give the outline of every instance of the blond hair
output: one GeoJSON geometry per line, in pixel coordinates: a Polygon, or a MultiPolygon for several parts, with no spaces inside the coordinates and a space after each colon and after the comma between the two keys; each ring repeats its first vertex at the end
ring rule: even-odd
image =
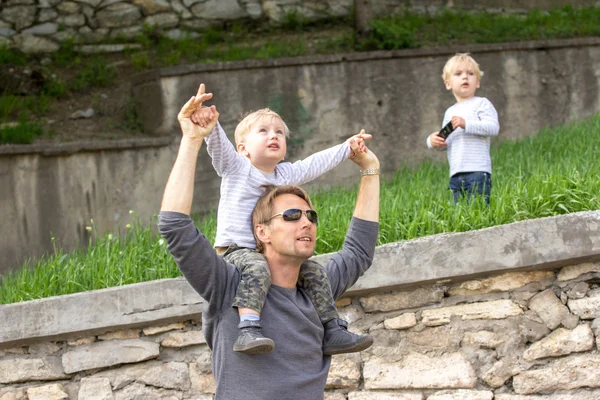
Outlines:
{"type": "Polygon", "coordinates": [[[248,114],[240,121],[235,130],[234,136],[235,140],[236,148],[242,143],[245,135],[249,132],[252,125],[258,121],[267,118],[275,119],[276,118],[280,120],[284,128],[284,133],[286,137],[289,137],[289,130],[287,126],[281,117],[278,113],[268,108],[264,108],[248,114]]]}
{"type": "Polygon", "coordinates": [[[264,185],[260,186],[266,190],[263,193],[259,198],[252,213],[252,228],[256,243],[256,251],[260,253],[264,253],[264,243],[256,236],[255,227],[259,224],[267,224],[273,214],[273,204],[275,199],[281,195],[292,194],[297,196],[308,203],[308,205],[312,210],[313,206],[308,193],[298,186],[292,185],[284,185],[280,186],[272,185],[264,185]]]}
{"type": "Polygon", "coordinates": [[[479,81],[484,74],[480,69],[479,65],[469,53],[457,53],[447,61],[443,69],[442,78],[444,82],[447,82],[449,78],[452,73],[456,68],[458,64],[465,62],[471,65],[473,68],[476,76],[479,81]]]}

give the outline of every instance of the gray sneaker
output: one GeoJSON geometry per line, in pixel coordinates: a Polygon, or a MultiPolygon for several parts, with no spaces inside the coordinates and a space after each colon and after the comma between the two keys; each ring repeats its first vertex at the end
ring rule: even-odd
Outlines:
{"type": "Polygon", "coordinates": [[[360,335],[352,333],[347,330],[348,325],[343,319],[332,319],[324,325],[325,331],[323,345],[323,353],[326,355],[330,355],[346,353],[358,352],[366,349],[373,344],[373,337],[370,335],[360,335]]]}
{"type": "Polygon", "coordinates": [[[263,354],[271,352],[274,348],[274,341],[262,335],[262,328],[259,321],[243,321],[239,323],[238,327],[240,331],[232,349],[237,352],[241,352],[247,354],[263,354]]]}

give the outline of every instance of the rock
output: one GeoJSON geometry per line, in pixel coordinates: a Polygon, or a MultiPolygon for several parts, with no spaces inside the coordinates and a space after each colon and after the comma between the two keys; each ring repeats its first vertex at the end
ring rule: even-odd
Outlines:
{"type": "Polygon", "coordinates": [[[174,332],[169,334],[160,344],[164,347],[183,347],[207,343],[201,331],[189,331],[187,332],[174,332]]]}
{"type": "Polygon", "coordinates": [[[330,372],[327,378],[326,389],[356,389],[359,387],[361,379],[361,363],[359,357],[345,356],[333,356],[331,365],[330,372]]]}
{"type": "Polygon", "coordinates": [[[492,400],[494,397],[494,393],[490,391],[482,390],[470,390],[460,389],[458,390],[447,390],[436,392],[427,398],[427,400],[492,400]]]}
{"type": "Polygon", "coordinates": [[[97,342],[87,345],[78,346],[67,352],[62,355],[62,363],[66,373],[71,373],[129,363],[135,363],[158,357],[159,355],[159,345],[155,343],[138,339],[125,340],[101,342],[97,342]]]}
{"type": "Polygon", "coordinates": [[[142,331],[146,336],[150,336],[173,330],[181,330],[185,328],[185,324],[180,322],[171,324],[167,325],[157,326],[146,327],[148,328],[143,328],[142,331]]]}
{"type": "Polygon", "coordinates": [[[553,330],[561,324],[561,321],[569,315],[569,310],[557,297],[551,289],[548,289],[543,292],[533,297],[529,302],[529,308],[537,313],[538,316],[542,319],[549,329],[553,330]]]}
{"type": "Polygon", "coordinates": [[[492,301],[454,306],[435,309],[427,309],[422,312],[422,321],[425,326],[435,326],[449,323],[452,316],[460,316],[462,320],[483,319],[501,319],[522,314],[523,310],[516,304],[509,300],[498,300],[492,301]]]}
{"type": "Polygon", "coordinates": [[[10,359],[0,360],[0,383],[4,384],[31,381],[56,380],[70,378],[65,373],[57,357],[51,357],[24,359],[10,359]]]}
{"type": "Polygon", "coordinates": [[[557,281],[566,281],[575,279],[584,274],[591,272],[600,272],[600,263],[584,263],[565,267],[561,269],[557,276],[557,281]]]}
{"type": "Polygon", "coordinates": [[[390,294],[368,296],[359,299],[362,306],[365,312],[382,312],[391,311],[414,308],[436,303],[442,300],[444,296],[444,290],[440,288],[420,288],[413,291],[403,291],[390,294]]]}
{"type": "Polygon", "coordinates": [[[84,110],[78,110],[72,113],[69,118],[72,119],[88,119],[93,117],[95,112],[93,108],[88,108],[84,110]]]}
{"type": "Polygon", "coordinates": [[[110,383],[109,379],[105,378],[82,378],[80,383],[80,387],[78,395],[78,400],[114,400],[110,383]]]}
{"type": "Polygon", "coordinates": [[[415,313],[405,313],[397,317],[384,320],[384,325],[386,329],[394,329],[398,330],[411,328],[417,324],[416,315],[415,313]]]}
{"type": "Polygon", "coordinates": [[[587,351],[592,349],[594,345],[594,336],[589,324],[582,324],[571,330],[560,328],[557,329],[545,338],[531,345],[523,354],[523,358],[528,361],[548,357],[556,357],[573,353],[587,351]]]}
{"type": "Polygon", "coordinates": [[[600,317],[600,293],[593,294],[589,293],[590,296],[579,299],[572,299],[568,301],[568,306],[572,313],[578,316],[583,319],[592,319],[600,317]]]}
{"type": "Polygon", "coordinates": [[[517,375],[513,379],[513,386],[516,393],[521,394],[547,393],[559,390],[568,390],[583,387],[600,387],[599,371],[600,371],[600,354],[585,354],[583,355],[574,355],[560,359],[541,368],[536,370],[525,371],[517,375]]]}
{"type": "Polygon", "coordinates": [[[28,400],[61,400],[68,399],[68,394],[63,391],[62,385],[58,384],[53,384],[49,385],[41,386],[27,389],[28,400]]]}
{"type": "Polygon", "coordinates": [[[461,296],[513,290],[527,285],[531,283],[546,280],[550,280],[554,278],[554,271],[533,271],[529,272],[522,272],[508,273],[481,280],[476,280],[464,282],[458,287],[449,289],[449,295],[454,296],[461,296]]]}
{"type": "Polygon", "coordinates": [[[366,389],[431,389],[454,388],[474,388],[477,383],[477,377],[470,363],[459,353],[444,354],[437,357],[430,357],[417,353],[411,353],[398,362],[394,363],[389,363],[376,359],[365,362],[363,367],[364,385],[366,389]]]}

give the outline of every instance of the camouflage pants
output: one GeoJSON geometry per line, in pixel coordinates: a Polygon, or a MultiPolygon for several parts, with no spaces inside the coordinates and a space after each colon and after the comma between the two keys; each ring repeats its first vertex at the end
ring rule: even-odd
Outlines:
{"type": "MultiPolygon", "coordinates": [[[[231,245],[223,256],[226,261],[234,265],[240,270],[242,275],[233,304],[234,307],[252,309],[260,314],[266,298],[267,293],[271,284],[271,277],[269,268],[264,256],[253,249],[243,248],[231,245]]],[[[318,313],[320,320],[324,323],[334,318],[339,318],[329,281],[324,267],[312,260],[307,260],[301,267],[298,281],[298,285],[309,297],[318,313]]]]}

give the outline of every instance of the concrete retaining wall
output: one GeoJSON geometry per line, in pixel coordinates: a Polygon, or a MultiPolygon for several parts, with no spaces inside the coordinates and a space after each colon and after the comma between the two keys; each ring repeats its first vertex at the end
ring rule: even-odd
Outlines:
{"type": "MultiPolygon", "coordinates": [[[[352,330],[374,334],[376,344],[360,354],[334,356],[325,394],[327,400],[416,399],[593,400],[600,398],[600,210],[523,222],[461,234],[437,235],[377,248],[374,266],[338,304],[344,318],[350,322],[352,330]]],[[[183,279],[171,279],[10,305],[0,306],[0,399],[123,399],[144,398],[167,399],[213,399],[214,387],[209,354],[199,323],[203,302],[183,279]]]]}
{"type": "MultiPolygon", "coordinates": [[[[278,109],[294,133],[288,146],[288,160],[296,160],[341,142],[364,127],[375,136],[372,147],[380,159],[384,173],[389,174],[402,164],[416,164],[429,157],[444,161],[445,156],[426,149],[425,138],[439,128],[444,111],[455,100],[443,86],[440,76],[445,60],[456,51],[472,51],[485,73],[480,94],[491,99],[499,113],[501,128],[500,138],[518,138],[534,133],[541,128],[587,117],[600,110],[600,38],[472,46],[465,49],[453,48],[348,54],[344,55],[184,66],[158,70],[135,77],[134,87],[145,132],[158,135],[154,138],[88,144],[77,143],[48,148],[29,146],[0,146],[0,187],[9,188],[0,192],[0,211],[4,217],[0,230],[0,274],[16,266],[28,257],[37,257],[52,250],[51,234],[67,250],[89,240],[85,227],[93,217],[99,235],[130,222],[129,210],[135,210],[144,222],[159,210],[162,192],[176,155],[178,141],[172,139],[179,129],[176,120],[177,112],[202,81],[214,94],[224,128],[231,135],[242,113],[267,106],[278,109]]],[[[202,150],[197,172],[194,211],[207,211],[216,205],[219,195],[219,178],[214,172],[206,153],[202,150]]],[[[347,162],[315,181],[320,187],[356,183],[355,169],[347,162]]]]}
{"type": "Polygon", "coordinates": [[[92,219],[99,235],[112,230],[117,226],[123,227],[133,219],[128,210],[133,210],[146,223],[150,223],[150,217],[159,211],[162,191],[174,160],[174,151],[168,145],[173,142],[172,136],[162,138],[138,139],[99,143],[73,143],[49,148],[23,145],[0,146],[0,211],[2,215],[0,251],[0,275],[29,257],[37,257],[52,250],[52,236],[56,237],[56,245],[68,251],[88,242],[91,234],[86,229],[92,219]]]}

